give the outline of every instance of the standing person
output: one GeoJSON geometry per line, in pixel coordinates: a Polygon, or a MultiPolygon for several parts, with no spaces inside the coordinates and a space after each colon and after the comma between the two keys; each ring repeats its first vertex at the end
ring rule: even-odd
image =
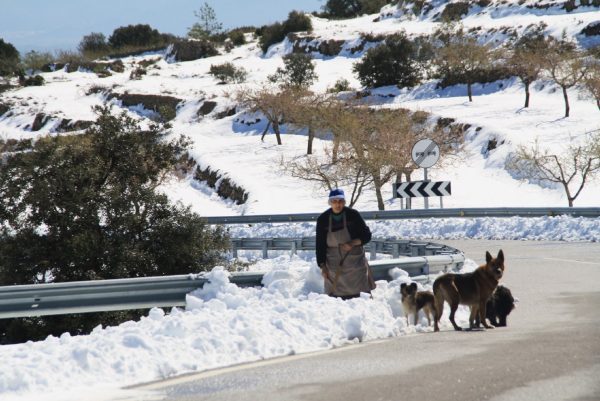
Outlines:
{"type": "Polygon", "coordinates": [[[328,202],[331,207],[318,217],[316,228],[316,252],[317,262],[322,271],[325,287],[325,292],[329,295],[346,299],[357,297],[363,292],[370,293],[375,287],[364,250],[363,245],[371,240],[371,233],[358,211],[345,206],[345,197],[343,189],[332,189],[329,194],[328,202]]]}

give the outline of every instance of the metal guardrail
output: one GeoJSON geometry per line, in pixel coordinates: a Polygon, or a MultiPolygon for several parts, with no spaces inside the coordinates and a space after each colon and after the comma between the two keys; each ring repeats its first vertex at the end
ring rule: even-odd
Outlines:
{"type": "MultiPolygon", "coordinates": [[[[362,217],[366,220],[387,220],[433,218],[466,218],[489,217],[538,217],[566,215],[576,217],[584,217],[593,218],[600,217],[600,207],[569,207],[547,208],[542,207],[538,208],[463,208],[412,210],[374,211],[361,212],[362,217]]],[[[320,213],[304,213],[300,214],[260,215],[234,216],[226,216],[204,217],[209,224],[242,224],[265,223],[306,222],[316,221],[320,213]]]]}
{"type": "MultiPolygon", "coordinates": [[[[189,275],[122,279],[12,286],[0,287],[0,318],[8,318],[109,311],[163,307],[184,306],[187,294],[203,286],[208,280],[202,275],[189,275]]],[[[375,280],[390,280],[389,270],[398,267],[405,271],[415,280],[428,280],[429,275],[462,267],[465,259],[462,253],[453,254],[407,257],[398,259],[378,260],[370,263],[375,280]]],[[[238,272],[230,275],[230,281],[239,286],[261,286],[264,272],[238,272]]]]}
{"type": "MultiPolygon", "coordinates": [[[[387,238],[373,238],[370,242],[364,245],[365,251],[370,253],[370,259],[374,260],[377,253],[381,253],[391,255],[394,259],[403,256],[408,257],[438,255],[446,255],[460,253],[460,251],[448,246],[440,244],[420,241],[391,239],[387,238]]],[[[316,246],[316,241],[315,237],[304,237],[300,238],[232,238],[231,241],[232,252],[234,257],[238,257],[238,250],[260,250],[264,259],[268,258],[268,251],[290,251],[292,255],[299,251],[314,251],[316,246]]]]}

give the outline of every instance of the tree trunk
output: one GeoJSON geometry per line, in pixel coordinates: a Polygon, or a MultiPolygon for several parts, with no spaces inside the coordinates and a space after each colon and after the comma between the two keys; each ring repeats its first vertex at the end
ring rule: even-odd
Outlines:
{"type": "Polygon", "coordinates": [[[282,144],[279,127],[279,122],[277,119],[273,121],[273,129],[275,133],[277,139],[277,143],[278,145],[282,145],[282,144]]]}
{"type": "Polygon", "coordinates": [[[314,133],[311,126],[309,124],[308,129],[308,144],[307,153],[308,155],[312,154],[312,149],[314,137],[314,133]]]}
{"type": "Polygon", "coordinates": [[[569,207],[573,207],[573,203],[574,199],[571,194],[567,183],[563,181],[563,182],[560,183],[562,184],[565,191],[566,197],[567,195],[568,205],[569,207]]]}
{"type": "Polygon", "coordinates": [[[467,86],[469,102],[472,102],[472,89],[470,81],[469,83],[468,81],[467,86]]]}
{"type": "Polygon", "coordinates": [[[385,207],[382,195],[381,189],[382,185],[379,178],[374,176],[373,178],[373,182],[375,187],[378,206],[378,210],[382,211],[385,210],[385,207]]]}
{"type": "Polygon", "coordinates": [[[339,141],[339,140],[334,137],[333,141],[332,158],[332,162],[333,164],[337,163],[338,159],[339,141]]]}
{"type": "Polygon", "coordinates": [[[262,134],[261,139],[261,141],[264,141],[264,138],[268,131],[271,125],[271,121],[268,121],[268,123],[265,129],[262,134]]]}
{"type": "Polygon", "coordinates": [[[562,87],[564,99],[565,101],[565,118],[570,116],[569,115],[570,109],[568,96],[566,87],[562,87]]]}
{"type": "Polygon", "coordinates": [[[525,93],[526,95],[525,99],[525,103],[524,107],[527,108],[529,107],[530,96],[530,92],[529,88],[530,84],[529,82],[525,82],[525,93]]]}

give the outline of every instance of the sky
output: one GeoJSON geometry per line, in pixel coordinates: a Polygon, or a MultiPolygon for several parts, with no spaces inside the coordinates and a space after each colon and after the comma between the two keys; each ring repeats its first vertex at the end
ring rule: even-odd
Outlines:
{"type": "MultiPolygon", "coordinates": [[[[11,43],[23,54],[31,50],[41,51],[74,50],[83,36],[92,32],[102,32],[108,37],[116,27],[141,23],[148,24],[162,32],[183,36],[196,20],[194,13],[205,2],[198,0],[111,0],[93,1],[71,0],[0,0],[0,38],[11,43]]],[[[218,20],[227,28],[250,25],[261,25],[283,20],[291,10],[318,11],[326,0],[213,0],[207,2],[215,10],[218,20]]]]}

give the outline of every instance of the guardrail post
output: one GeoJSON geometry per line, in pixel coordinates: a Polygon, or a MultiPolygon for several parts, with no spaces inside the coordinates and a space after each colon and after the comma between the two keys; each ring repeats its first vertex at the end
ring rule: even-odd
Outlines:
{"type": "Polygon", "coordinates": [[[297,251],[297,245],[295,240],[293,240],[291,244],[291,255],[296,255],[297,251]]]}
{"type": "Polygon", "coordinates": [[[234,240],[232,241],[231,242],[232,246],[232,250],[233,258],[238,258],[238,241],[234,240]]]}
{"type": "Polygon", "coordinates": [[[396,242],[392,244],[392,257],[395,259],[399,257],[399,252],[400,244],[396,242]]]}
{"type": "Polygon", "coordinates": [[[268,244],[269,240],[263,240],[262,245],[262,251],[263,259],[267,259],[268,257],[268,244]]]}
{"type": "Polygon", "coordinates": [[[370,260],[374,260],[376,259],[377,247],[377,241],[371,241],[370,244],[370,260]]]}

